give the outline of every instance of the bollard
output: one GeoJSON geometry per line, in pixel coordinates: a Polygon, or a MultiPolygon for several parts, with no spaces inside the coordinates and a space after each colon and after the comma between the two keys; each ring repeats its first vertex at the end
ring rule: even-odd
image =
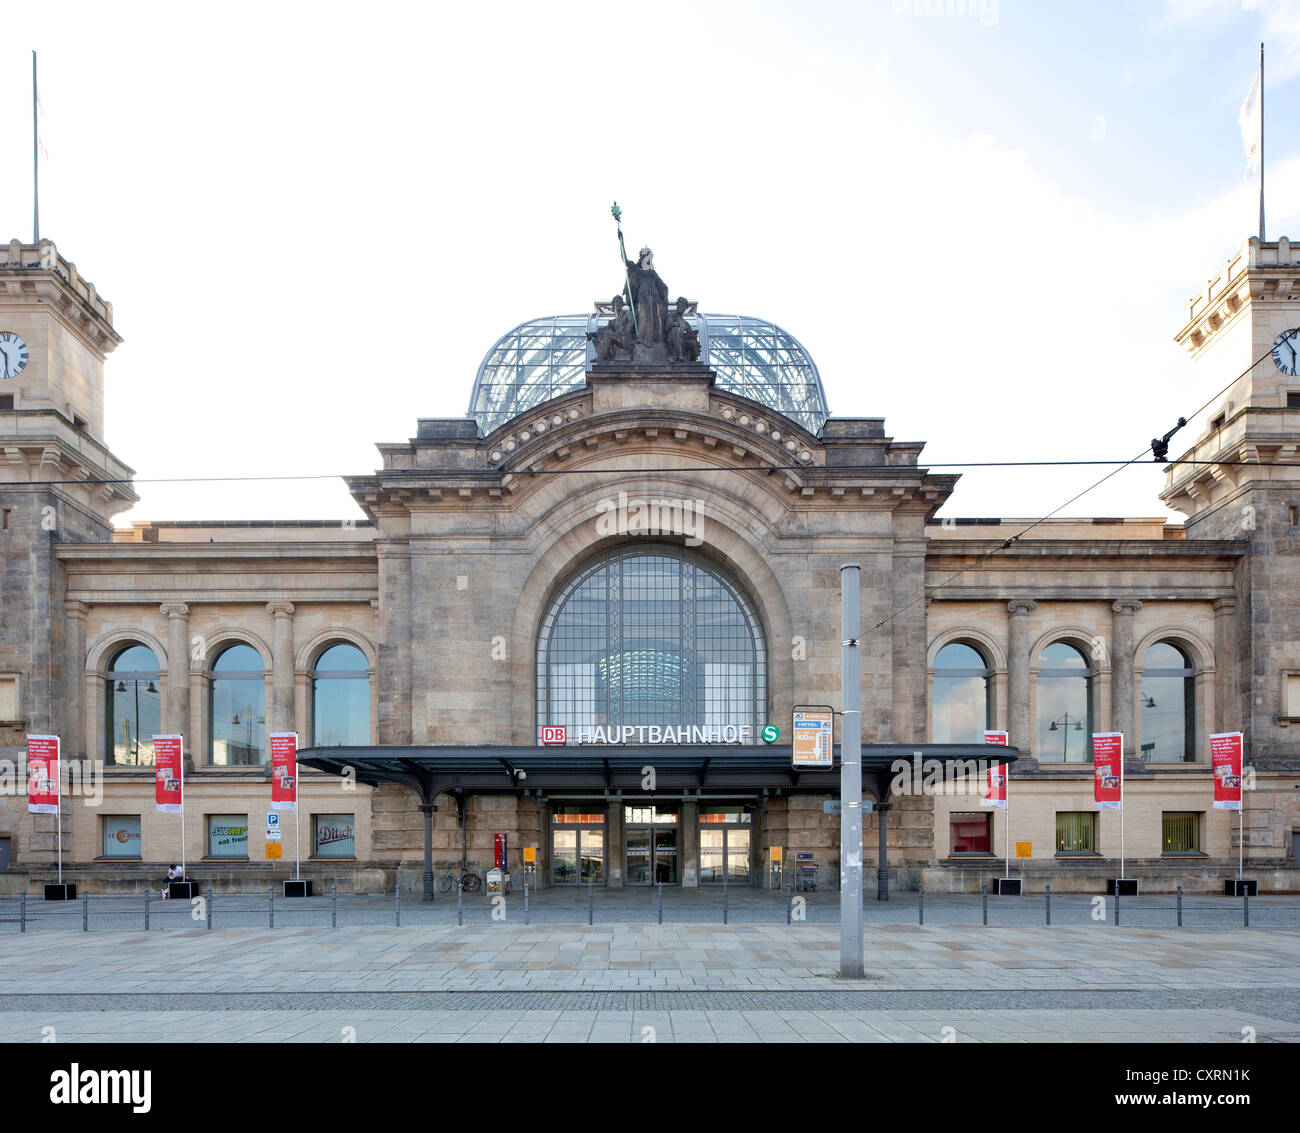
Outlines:
{"type": "Polygon", "coordinates": [[[722,922],[724,925],[728,923],[729,914],[728,901],[728,883],[724,864],[723,900],[723,913],[722,922]]]}
{"type": "Polygon", "coordinates": [[[463,879],[457,879],[457,922],[458,926],[463,925],[463,910],[462,906],[463,892],[463,879]]]}
{"type": "Polygon", "coordinates": [[[206,928],[210,931],[213,926],[213,887],[211,882],[208,887],[206,910],[206,928]]]}
{"type": "Polygon", "coordinates": [[[657,901],[657,921],[661,926],[663,922],[663,887],[662,883],[658,883],[657,888],[658,892],[657,901]]]}
{"type": "Polygon", "coordinates": [[[1117,882],[1115,887],[1114,916],[1113,922],[1115,927],[1118,927],[1120,923],[1120,888],[1117,882]]]}
{"type": "Polygon", "coordinates": [[[331,928],[337,928],[337,885],[332,883],[331,890],[331,928]]]}
{"type": "Polygon", "coordinates": [[[1050,883],[1045,884],[1045,908],[1046,918],[1045,922],[1047,926],[1051,926],[1051,898],[1050,883]]]}
{"type": "Polygon", "coordinates": [[[988,887],[989,883],[985,882],[983,886],[982,891],[982,925],[988,926],[988,887]]]}
{"type": "Polygon", "coordinates": [[[26,929],[26,890],[20,891],[20,933],[25,933],[26,929]]]}
{"type": "Polygon", "coordinates": [[[1176,888],[1177,900],[1176,898],[1177,916],[1177,927],[1183,927],[1183,888],[1179,884],[1176,888]]]}
{"type": "Polygon", "coordinates": [[[923,884],[918,883],[918,925],[924,925],[924,907],[923,884]]]}
{"type": "Polygon", "coordinates": [[[269,927],[274,929],[274,886],[271,886],[268,891],[268,901],[269,927]]]}
{"type": "Polygon", "coordinates": [[[150,928],[150,890],[146,884],[144,895],[144,929],[147,933],[150,928]]]}
{"type": "Polygon", "coordinates": [[[527,876],[525,876],[524,885],[524,922],[526,926],[530,923],[529,902],[529,884],[527,876]]]}
{"type": "Polygon", "coordinates": [[[1243,887],[1243,925],[1248,928],[1250,924],[1249,915],[1249,890],[1243,887]]]}
{"type": "Polygon", "coordinates": [[[395,927],[400,927],[400,871],[395,886],[395,927]]]}
{"type": "Polygon", "coordinates": [[[594,881],[589,881],[589,888],[588,922],[590,926],[594,924],[594,881]]]}
{"type": "Polygon", "coordinates": [[[88,901],[89,893],[83,891],[82,899],[83,927],[83,931],[88,931],[88,901]]]}
{"type": "Polygon", "coordinates": [[[793,889],[792,881],[787,882],[786,891],[787,900],[786,903],[786,925],[792,925],[792,911],[793,889]]]}

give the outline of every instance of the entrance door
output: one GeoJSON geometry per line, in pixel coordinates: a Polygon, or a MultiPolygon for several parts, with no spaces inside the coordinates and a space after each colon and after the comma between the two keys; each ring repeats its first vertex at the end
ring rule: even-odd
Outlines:
{"type": "Polygon", "coordinates": [[[750,862],[751,832],[748,828],[702,825],[700,831],[700,883],[722,882],[725,874],[727,881],[746,883],[750,880],[750,862]]]}
{"type": "Polygon", "coordinates": [[[626,823],[624,831],[625,863],[625,880],[627,885],[674,884],[679,883],[679,844],[676,812],[658,812],[652,807],[626,807],[626,823]]]}
{"type": "Polygon", "coordinates": [[[552,885],[576,883],[577,877],[577,853],[578,833],[577,829],[558,829],[553,831],[552,852],[551,857],[552,885]]]}
{"type": "Polygon", "coordinates": [[[651,848],[651,829],[644,827],[638,828],[630,827],[625,829],[625,880],[627,885],[650,884],[652,859],[651,848]]]}

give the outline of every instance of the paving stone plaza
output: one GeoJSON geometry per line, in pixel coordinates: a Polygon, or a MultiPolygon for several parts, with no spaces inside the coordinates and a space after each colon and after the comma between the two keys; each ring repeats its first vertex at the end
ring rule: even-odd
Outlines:
{"type": "Polygon", "coordinates": [[[865,979],[838,979],[837,895],[811,894],[807,921],[786,925],[779,909],[752,901],[732,908],[728,924],[703,922],[704,906],[675,907],[680,920],[633,919],[635,905],[606,903],[590,926],[581,907],[542,899],[523,924],[520,898],[508,898],[505,921],[492,921],[482,899],[467,907],[457,926],[454,900],[436,909],[409,904],[398,928],[392,901],[342,901],[331,928],[329,900],[280,903],[271,929],[265,901],[225,908],[211,931],[187,907],[154,909],[149,929],[119,927],[128,911],[98,912],[85,932],[77,904],[55,913],[42,909],[19,935],[8,904],[0,909],[0,926],[15,962],[0,999],[0,1038],[7,1042],[913,1042],[1272,1043],[1300,1041],[1300,901],[1253,901],[1251,929],[1229,922],[1237,902],[1186,902],[1183,926],[1142,927],[1173,909],[1171,897],[1126,902],[1120,927],[1062,903],[1050,927],[1041,922],[1039,902],[994,902],[985,927],[979,899],[931,904],[922,926],[915,898],[868,908],[865,979]]]}

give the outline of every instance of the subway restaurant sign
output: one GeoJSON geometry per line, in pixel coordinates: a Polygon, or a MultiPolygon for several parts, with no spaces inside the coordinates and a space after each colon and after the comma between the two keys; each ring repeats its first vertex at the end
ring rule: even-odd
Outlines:
{"type": "Polygon", "coordinates": [[[668,744],[750,744],[754,742],[754,728],[749,725],[602,725],[585,726],[547,725],[541,727],[541,742],[545,745],[619,745],[640,744],[645,745],[668,744]]]}

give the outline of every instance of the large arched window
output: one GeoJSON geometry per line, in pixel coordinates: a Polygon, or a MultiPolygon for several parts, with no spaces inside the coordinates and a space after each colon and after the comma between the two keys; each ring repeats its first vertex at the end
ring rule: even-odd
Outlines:
{"type": "Polygon", "coordinates": [[[985,730],[992,726],[989,669],[984,656],[971,645],[959,641],[943,646],[935,657],[933,679],[932,743],[983,743],[985,730]]]}
{"type": "Polygon", "coordinates": [[[1195,760],[1195,715],[1193,666],[1189,657],[1180,647],[1168,642],[1157,642],[1144,653],[1141,683],[1141,757],[1148,762],[1182,762],[1195,760]]]}
{"type": "Polygon", "coordinates": [[[340,643],[331,646],[321,653],[312,672],[312,745],[317,746],[364,746],[370,743],[370,684],[366,656],[355,645],[340,643]]]}
{"type": "Polygon", "coordinates": [[[726,736],[754,743],[766,709],[766,661],[763,635],[754,608],[739,586],[721,569],[690,548],[661,544],[634,544],[606,552],[584,565],[562,588],[547,610],[539,635],[537,659],[537,725],[568,725],[570,742],[581,742],[587,729],[644,725],[648,732],[635,739],[651,743],[665,726],[728,729],[726,736]]]}
{"type": "Polygon", "coordinates": [[[1091,667],[1085,655],[1074,646],[1064,642],[1056,642],[1045,647],[1040,655],[1037,690],[1037,746],[1034,755],[1043,763],[1082,763],[1091,761],[1091,728],[1093,688],[1091,667]]]}
{"type": "Polygon", "coordinates": [[[146,645],[128,645],[116,653],[107,670],[106,691],[106,762],[111,765],[150,765],[154,763],[153,736],[161,731],[161,702],[159,666],[156,655],[146,645]]]}
{"type": "Polygon", "coordinates": [[[265,762],[265,689],[262,657],[249,645],[233,645],[222,651],[215,659],[210,669],[209,712],[209,742],[208,763],[219,766],[258,765],[265,762]]]}

